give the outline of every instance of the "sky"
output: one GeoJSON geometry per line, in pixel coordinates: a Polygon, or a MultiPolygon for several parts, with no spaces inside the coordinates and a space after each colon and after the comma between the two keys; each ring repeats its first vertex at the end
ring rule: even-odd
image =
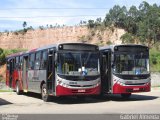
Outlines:
{"type": "MultiPolygon", "coordinates": [[[[0,32],[6,31],[13,31],[23,29],[23,22],[26,21],[27,23],[27,27],[32,26],[33,28],[37,28],[40,26],[53,25],[53,27],[56,23],[60,25],[65,25],[70,26],[79,24],[81,20],[86,21],[90,20],[91,19],[95,20],[96,18],[101,17],[103,20],[110,9],[115,5],[125,6],[128,8],[133,5],[138,6],[139,6],[144,0],[0,0],[0,32]]],[[[155,3],[160,6],[160,0],[145,0],[146,1],[150,4],[154,4],[155,3]]]]}

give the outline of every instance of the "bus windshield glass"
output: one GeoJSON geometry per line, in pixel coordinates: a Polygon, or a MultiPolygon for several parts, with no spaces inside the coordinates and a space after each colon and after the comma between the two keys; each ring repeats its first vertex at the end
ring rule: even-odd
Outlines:
{"type": "Polygon", "coordinates": [[[95,52],[60,52],[59,54],[58,52],[58,57],[57,70],[58,74],[64,75],[85,76],[91,76],[98,75],[100,74],[99,69],[99,53],[95,52]]]}
{"type": "Polygon", "coordinates": [[[125,74],[136,75],[145,74],[149,74],[149,59],[147,54],[140,53],[138,54],[132,54],[128,53],[130,54],[115,54],[114,63],[114,65],[113,72],[117,74],[125,74]]]}

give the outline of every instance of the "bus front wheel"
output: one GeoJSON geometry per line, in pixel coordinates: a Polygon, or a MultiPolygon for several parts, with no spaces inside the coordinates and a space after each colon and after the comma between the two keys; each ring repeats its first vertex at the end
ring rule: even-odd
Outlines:
{"type": "Polygon", "coordinates": [[[121,97],[126,99],[129,98],[130,98],[131,94],[132,93],[123,93],[122,92],[121,97]]]}
{"type": "Polygon", "coordinates": [[[46,86],[46,84],[43,84],[42,87],[41,92],[42,100],[46,102],[50,101],[49,100],[49,96],[50,97],[48,94],[46,86]]]}

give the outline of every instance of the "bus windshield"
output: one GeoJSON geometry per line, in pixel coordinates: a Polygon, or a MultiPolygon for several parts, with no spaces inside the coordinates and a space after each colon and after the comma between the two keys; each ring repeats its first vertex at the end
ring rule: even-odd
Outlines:
{"type": "Polygon", "coordinates": [[[138,54],[115,54],[114,65],[113,72],[119,74],[127,74],[136,75],[145,74],[149,74],[149,59],[147,54],[140,53],[138,54]]]}
{"type": "Polygon", "coordinates": [[[100,74],[99,69],[99,54],[96,52],[62,52],[58,53],[58,61],[57,68],[58,68],[57,70],[58,74],[79,76],[87,76],[87,75],[89,76],[98,75],[100,74]]]}

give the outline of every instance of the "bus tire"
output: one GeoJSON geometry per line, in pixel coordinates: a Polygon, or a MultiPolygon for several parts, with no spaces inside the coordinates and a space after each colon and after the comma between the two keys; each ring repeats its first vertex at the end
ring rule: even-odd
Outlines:
{"type": "Polygon", "coordinates": [[[20,90],[20,84],[18,80],[16,83],[16,90],[15,90],[17,95],[18,95],[22,94],[22,90],[20,90]]]}
{"type": "Polygon", "coordinates": [[[122,92],[121,97],[127,99],[131,97],[131,93],[123,93],[122,92]]]}
{"type": "Polygon", "coordinates": [[[47,92],[46,84],[43,84],[42,87],[41,92],[42,100],[46,102],[48,102],[50,98],[50,97],[47,92]]]}

